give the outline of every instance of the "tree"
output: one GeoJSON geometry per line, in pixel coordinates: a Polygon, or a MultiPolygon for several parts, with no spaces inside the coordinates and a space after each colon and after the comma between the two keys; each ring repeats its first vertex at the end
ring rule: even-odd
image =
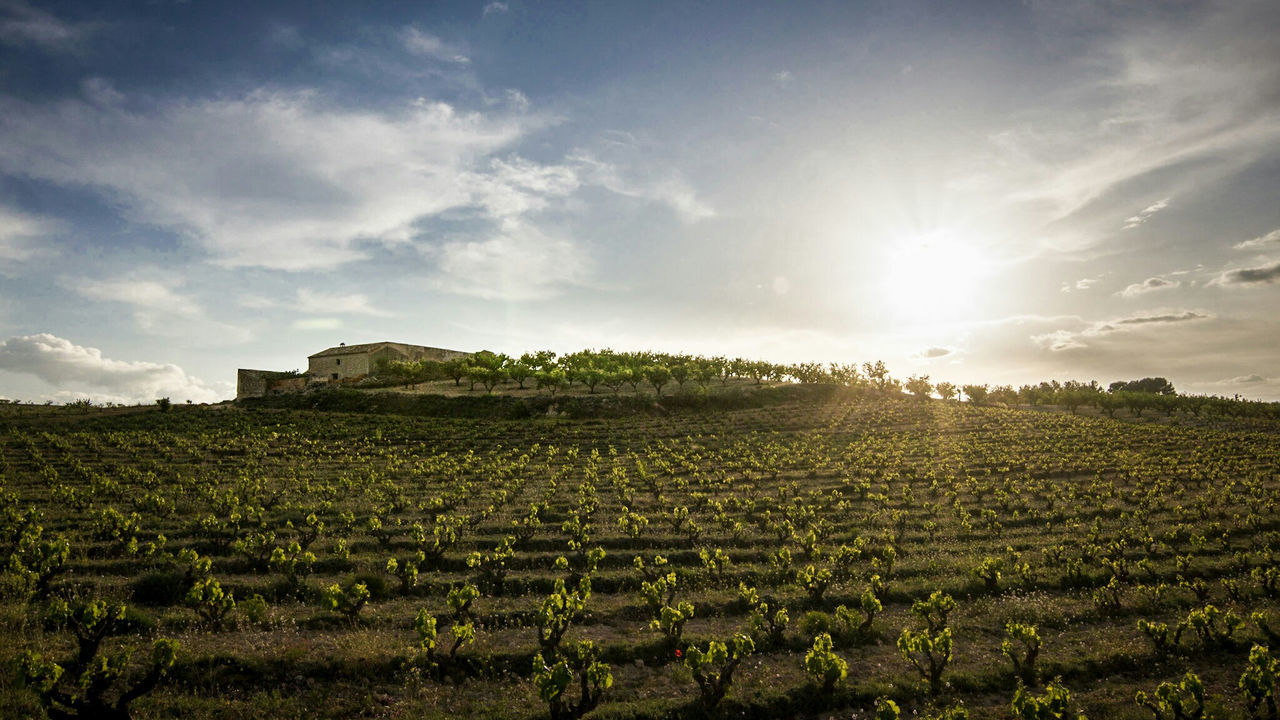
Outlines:
{"type": "Polygon", "coordinates": [[[912,374],[905,383],[905,389],[918,399],[922,400],[929,399],[933,386],[928,375],[917,376],[912,374]]]}
{"type": "Polygon", "coordinates": [[[456,358],[443,363],[443,370],[446,376],[455,381],[455,386],[459,386],[462,379],[468,375],[469,365],[467,358],[456,358]]]}
{"type": "Polygon", "coordinates": [[[949,382],[944,381],[936,384],[935,388],[940,397],[944,400],[951,400],[956,398],[958,394],[958,390],[957,386],[949,382]]]}
{"type": "Polygon", "coordinates": [[[513,361],[508,363],[505,368],[506,373],[509,378],[517,382],[519,389],[524,389],[524,384],[535,372],[533,367],[524,361],[523,357],[519,360],[513,361]]]}
{"type": "Polygon", "coordinates": [[[1165,377],[1147,377],[1139,380],[1123,381],[1117,381],[1110,384],[1108,388],[1109,392],[1114,393],[1122,391],[1162,395],[1172,395],[1176,394],[1174,387],[1165,377]]]}
{"type": "Polygon", "coordinates": [[[988,390],[987,385],[969,384],[965,384],[962,388],[964,394],[968,401],[975,404],[981,404],[986,401],[988,394],[988,390]]]}
{"type": "Polygon", "coordinates": [[[656,364],[645,367],[643,371],[644,378],[653,385],[658,396],[661,396],[662,388],[665,385],[672,379],[672,373],[666,366],[656,364]]]}

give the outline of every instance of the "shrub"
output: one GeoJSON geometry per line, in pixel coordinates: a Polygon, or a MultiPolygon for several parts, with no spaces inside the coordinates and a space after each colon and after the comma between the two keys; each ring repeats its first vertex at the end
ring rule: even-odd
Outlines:
{"type": "Polygon", "coordinates": [[[834,653],[831,635],[823,633],[814,638],[813,645],[804,657],[804,669],[819,685],[821,690],[824,694],[830,694],[834,689],[835,684],[847,676],[847,662],[834,653]]]}
{"type": "Polygon", "coordinates": [[[1005,627],[1008,638],[1002,642],[1001,651],[1012,663],[1015,675],[1028,687],[1034,687],[1037,683],[1037,670],[1036,663],[1041,647],[1041,640],[1036,627],[1009,621],[1005,627]]]}
{"type": "Polygon", "coordinates": [[[1149,696],[1146,692],[1140,691],[1135,695],[1135,702],[1153,713],[1155,720],[1205,720],[1205,691],[1202,683],[1195,673],[1188,672],[1179,683],[1163,682],[1156,689],[1153,696],[1149,696]]]}
{"type": "Polygon", "coordinates": [[[942,687],[941,678],[952,657],[952,636],[950,628],[944,628],[940,633],[932,634],[927,631],[917,633],[905,628],[897,640],[897,646],[903,658],[911,664],[928,684],[930,694],[937,695],[942,687]]]}
{"type": "Polygon", "coordinates": [[[368,602],[370,595],[367,585],[363,583],[355,583],[345,586],[335,583],[326,589],[323,596],[323,605],[331,611],[339,613],[346,617],[348,621],[354,623],[358,621],[358,615],[368,602]]]}
{"type": "Polygon", "coordinates": [[[102,653],[101,646],[104,639],[118,629],[126,614],[125,606],[98,600],[74,608],[57,599],[50,608],[50,618],[54,624],[71,630],[77,644],[77,653],[69,660],[59,663],[29,650],[19,659],[19,672],[24,681],[38,696],[43,707],[52,718],[101,718],[127,720],[131,703],[154,689],[174,664],[178,643],[167,638],[154,641],[151,657],[142,675],[130,678],[128,672],[130,648],[122,648],[110,653],[102,653]]]}
{"type": "Polygon", "coordinates": [[[594,644],[584,640],[573,647],[560,659],[549,666],[541,654],[535,656],[533,663],[533,681],[542,700],[547,703],[553,720],[567,720],[579,718],[597,706],[605,689],[612,685],[613,680],[609,665],[598,660],[594,644]],[[570,700],[567,691],[576,678],[581,693],[576,702],[570,700]]]}
{"type": "MultiPolygon", "coordinates": [[[[1055,681],[1047,687],[1044,695],[1039,697],[1030,695],[1021,683],[1015,693],[1012,706],[1015,716],[1021,720],[1071,720],[1069,708],[1070,694],[1067,689],[1055,681]]],[[[1086,720],[1085,714],[1081,713],[1076,716],[1076,720],[1086,720]]]]}
{"type": "Polygon", "coordinates": [[[1278,714],[1276,697],[1280,687],[1280,660],[1271,656],[1268,648],[1254,644],[1249,654],[1248,663],[1238,682],[1239,687],[1243,695],[1251,717],[1275,720],[1278,714]]]}
{"type": "Polygon", "coordinates": [[[211,577],[206,577],[196,582],[187,593],[185,600],[186,604],[194,609],[200,619],[201,624],[207,627],[215,629],[221,628],[226,618],[237,607],[234,595],[223,590],[218,580],[211,577]]]}
{"type": "Polygon", "coordinates": [[[709,641],[707,648],[703,650],[695,646],[688,649],[684,654],[684,663],[691,671],[699,687],[702,706],[708,712],[712,711],[726,695],[732,684],[734,672],[745,657],[754,652],[754,644],[750,638],[742,634],[737,634],[728,644],[715,640],[709,641]]]}

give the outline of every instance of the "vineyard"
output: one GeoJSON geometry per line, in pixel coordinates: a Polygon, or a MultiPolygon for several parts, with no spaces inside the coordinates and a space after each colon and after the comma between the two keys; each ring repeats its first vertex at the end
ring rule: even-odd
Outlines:
{"type": "Polygon", "coordinates": [[[847,390],[818,401],[582,419],[537,417],[515,421],[239,408],[7,409],[0,416],[0,621],[4,638],[0,715],[7,717],[157,717],[628,718],[767,717],[1100,718],[1275,718],[1280,647],[1280,421],[1147,423],[847,390]]]}

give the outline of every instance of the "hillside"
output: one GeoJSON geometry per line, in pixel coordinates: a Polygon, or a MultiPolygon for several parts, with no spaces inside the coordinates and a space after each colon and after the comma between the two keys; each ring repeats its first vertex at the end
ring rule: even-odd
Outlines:
{"type": "MultiPolygon", "coordinates": [[[[1009,717],[1018,679],[1001,646],[1015,622],[1014,655],[1031,636],[1040,644],[1034,696],[1055,677],[1090,718],[1144,718],[1133,696],[1194,671],[1223,717],[1244,717],[1245,701],[1237,685],[1252,647],[1279,629],[1280,449],[1275,421],[1257,417],[1231,426],[1130,421],[831,391],[777,389],[690,404],[645,402],[626,411],[552,412],[516,398],[467,398],[439,411],[387,412],[373,394],[348,391],[316,409],[280,408],[297,395],[240,407],[119,410],[56,408],[6,412],[0,437],[5,574],[1,609],[7,674],[27,649],[62,662],[72,654],[71,634],[47,620],[52,599],[119,601],[129,606],[101,650],[132,646],[135,681],[157,637],[179,643],[166,679],[134,703],[134,717],[546,717],[549,709],[531,669],[539,652],[551,668],[586,640],[612,679],[590,717],[700,717],[707,712],[690,664],[709,641],[752,640],[717,711],[733,717],[868,716],[881,696],[922,715],[963,702],[973,717],[1009,717]],[[921,644],[898,647],[905,631],[954,648],[932,689],[906,656],[929,665],[921,644]],[[825,667],[846,669],[826,691],[805,670],[805,658],[822,632],[833,637],[825,667]],[[1188,624],[1176,641],[1161,645],[1138,622],[1188,624]],[[954,598],[954,610],[920,604],[937,591],[954,598]],[[65,562],[46,551],[66,540],[65,562]]],[[[38,714],[37,693],[6,681],[0,703],[18,715],[38,714]]],[[[580,699],[576,675],[561,697],[580,699]]]]}

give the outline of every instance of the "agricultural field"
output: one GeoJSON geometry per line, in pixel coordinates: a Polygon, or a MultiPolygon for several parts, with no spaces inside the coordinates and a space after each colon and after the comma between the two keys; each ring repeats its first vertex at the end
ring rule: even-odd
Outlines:
{"type": "Polygon", "coordinates": [[[535,418],[513,421],[241,408],[7,409],[0,416],[0,623],[4,637],[0,716],[161,718],[522,718],[871,717],[1076,718],[1274,717],[1280,603],[1280,420],[1261,418],[1145,422],[848,391],[827,398],[708,412],[691,409],[599,419],[535,418]]]}

